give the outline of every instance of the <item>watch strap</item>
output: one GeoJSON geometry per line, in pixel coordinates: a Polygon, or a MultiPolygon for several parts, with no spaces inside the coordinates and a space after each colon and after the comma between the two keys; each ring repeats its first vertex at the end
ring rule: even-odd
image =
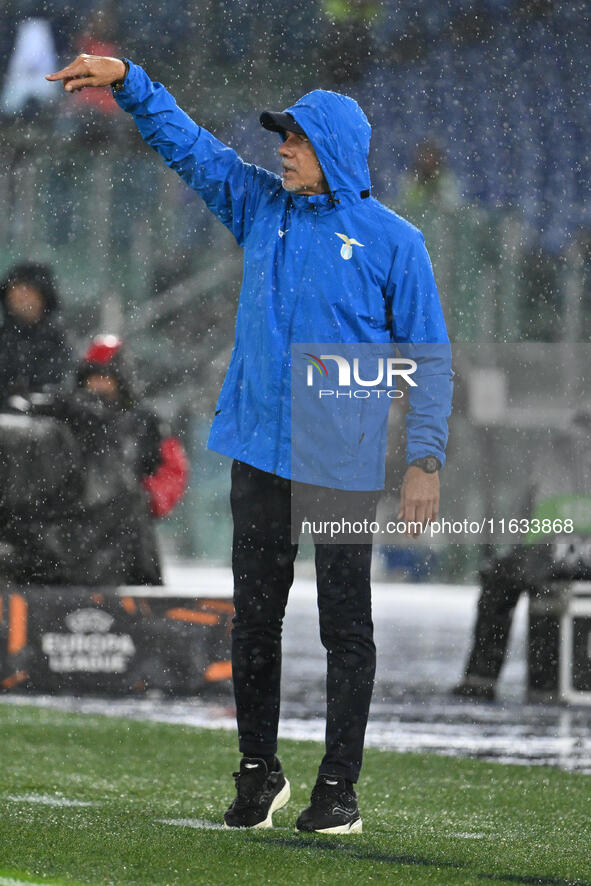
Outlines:
{"type": "Polygon", "coordinates": [[[112,83],[112,88],[114,92],[119,92],[123,87],[128,74],[130,69],[129,63],[125,58],[119,59],[124,63],[125,67],[125,72],[122,78],[112,83]]]}
{"type": "Polygon", "coordinates": [[[435,473],[441,469],[441,462],[436,456],[430,455],[425,457],[416,459],[411,462],[409,466],[415,466],[420,468],[427,473],[435,473]]]}

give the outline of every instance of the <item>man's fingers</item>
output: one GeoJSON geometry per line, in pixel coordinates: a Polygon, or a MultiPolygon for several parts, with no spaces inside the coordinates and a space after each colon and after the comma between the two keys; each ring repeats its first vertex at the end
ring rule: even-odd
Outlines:
{"type": "Polygon", "coordinates": [[[398,520],[402,520],[407,526],[405,533],[408,536],[413,536],[414,534],[410,529],[409,524],[415,521],[416,517],[416,503],[409,498],[404,483],[401,492],[401,502],[397,518],[398,520]]]}
{"type": "Polygon", "coordinates": [[[410,505],[406,497],[404,484],[401,491],[401,499],[397,519],[402,520],[407,520],[410,509],[410,505]]]}
{"type": "Polygon", "coordinates": [[[90,63],[92,60],[92,56],[85,54],[81,54],[71,63],[59,71],[48,75],[44,78],[50,81],[68,80],[70,78],[87,76],[91,76],[90,63]]]}
{"type": "Polygon", "coordinates": [[[45,77],[46,80],[65,80],[72,75],[68,69],[69,68],[64,68],[60,71],[56,71],[55,74],[46,74],[45,77]]]}
{"type": "Polygon", "coordinates": [[[430,519],[432,522],[437,520],[438,516],[439,506],[439,499],[436,499],[431,506],[431,510],[430,519]]]}
{"type": "MultiPolygon", "coordinates": [[[[411,500],[412,496],[409,495],[407,483],[405,479],[402,484],[400,496],[400,504],[398,516],[399,519],[408,519],[409,511],[411,507],[411,500]]],[[[414,511],[414,504],[413,506],[413,513],[414,511]]]]}
{"type": "Polygon", "coordinates": [[[62,80],[71,76],[72,76],[69,71],[69,66],[57,72],[47,75],[45,75],[45,79],[49,81],[53,81],[62,80]]]}
{"type": "Polygon", "coordinates": [[[439,479],[437,474],[431,475],[424,473],[417,467],[411,465],[405,475],[402,485],[400,506],[397,519],[403,521],[406,525],[406,535],[415,538],[426,529],[428,521],[436,520],[438,515],[439,501],[439,479]]]}
{"type": "Polygon", "coordinates": [[[416,508],[415,503],[406,499],[402,515],[402,519],[406,526],[405,535],[413,537],[414,533],[411,529],[410,524],[415,522],[416,518],[416,508]]]}
{"type": "Polygon", "coordinates": [[[412,510],[412,516],[408,518],[406,535],[415,538],[419,536],[425,525],[426,517],[425,507],[423,502],[414,503],[412,510]]]}
{"type": "Polygon", "coordinates": [[[126,66],[121,59],[83,54],[75,59],[72,63],[59,71],[45,76],[48,81],[62,81],[66,91],[71,92],[90,86],[97,87],[109,86],[125,76],[126,66]]]}
{"type": "Polygon", "coordinates": [[[415,522],[418,526],[413,527],[413,537],[417,537],[424,529],[430,512],[430,508],[426,503],[422,502],[416,507],[415,514],[415,522]]]}
{"type": "Polygon", "coordinates": [[[438,515],[438,500],[428,500],[424,501],[420,500],[412,501],[407,498],[399,510],[397,519],[402,520],[407,524],[407,530],[405,534],[412,537],[417,537],[420,533],[419,524],[424,531],[428,521],[436,520],[438,515]]]}
{"type": "Polygon", "coordinates": [[[97,85],[95,76],[87,76],[85,77],[73,77],[64,84],[64,89],[69,92],[84,88],[86,86],[93,86],[97,85]]]}
{"type": "Polygon", "coordinates": [[[63,80],[74,77],[79,76],[84,73],[84,67],[81,59],[76,59],[74,62],[57,72],[45,76],[45,79],[49,81],[54,81],[63,80]]]}

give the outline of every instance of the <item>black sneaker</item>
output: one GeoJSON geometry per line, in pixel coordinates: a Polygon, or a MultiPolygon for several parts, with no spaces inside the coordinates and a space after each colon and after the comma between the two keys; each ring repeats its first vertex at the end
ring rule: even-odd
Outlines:
{"type": "Polygon", "coordinates": [[[238,794],[224,815],[224,824],[226,828],[272,828],[272,814],[286,805],[290,797],[290,784],[284,777],[280,762],[276,759],[277,770],[269,772],[265,761],[257,758],[243,757],[240,764],[240,771],[233,773],[238,794]]]}
{"type": "Polygon", "coordinates": [[[362,833],[362,824],[357,803],[357,797],[351,783],[342,778],[321,774],[318,778],[312,792],[310,806],[301,813],[296,824],[296,830],[306,832],[312,832],[336,834],[362,833]]]}

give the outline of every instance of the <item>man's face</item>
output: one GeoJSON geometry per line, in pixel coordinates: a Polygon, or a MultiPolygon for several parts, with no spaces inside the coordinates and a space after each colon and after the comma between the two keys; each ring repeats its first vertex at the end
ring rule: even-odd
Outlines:
{"type": "Polygon", "coordinates": [[[7,293],[6,298],[7,307],[12,315],[22,322],[29,324],[34,324],[40,319],[44,309],[44,299],[40,292],[33,286],[23,283],[16,283],[10,287],[7,293]]]}
{"type": "Polygon", "coordinates": [[[282,163],[282,184],[284,189],[297,194],[308,195],[326,193],[329,189],[321,167],[311,143],[306,137],[292,132],[286,132],[286,138],[278,150],[282,163]]]}
{"type": "Polygon", "coordinates": [[[94,373],[87,378],[85,382],[85,388],[92,393],[103,398],[114,402],[118,397],[119,393],[118,385],[116,380],[113,376],[94,373]]]}

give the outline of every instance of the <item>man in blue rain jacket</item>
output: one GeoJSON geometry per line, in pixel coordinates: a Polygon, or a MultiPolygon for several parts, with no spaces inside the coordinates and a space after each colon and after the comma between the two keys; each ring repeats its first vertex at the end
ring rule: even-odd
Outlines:
{"type": "MultiPolygon", "coordinates": [[[[323,488],[322,505],[345,505],[361,518],[374,519],[379,490],[384,486],[387,404],[351,420],[358,447],[335,476],[332,446],[317,446],[296,477],[292,469],[291,347],[303,343],[386,346],[395,344],[403,355],[416,360],[418,385],[410,387],[407,426],[407,469],[401,493],[400,519],[421,524],[437,515],[439,495],[438,469],[444,464],[451,396],[450,347],[423,234],[372,198],[367,160],[371,128],[360,106],[348,96],[317,89],[283,112],[263,112],[260,123],[280,135],[281,177],[248,163],[182,112],[169,92],[131,61],[80,55],[73,63],[47,79],[62,80],[67,91],[111,84],[119,106],[132,114],[143,139],[199,194],[244,249],[244,275],[237,317],[234,349],[218,403],[207,446],[232,458],[232,483],[234,600],[233,669],[241,761],[236,777],[237,795],[223,818],[227,827],[272,827],[272,813],[287,803],[290,789],[277,756],[282,622],[298,546],[291,532],[291,486],[323,488]]],[[[375,667],[370,591],[371,543],[331,544],[316,541],[316,561],[321,637],[327,652],[327,711],[326,750],[309,805],[296,820],[298,830],[337,833],[359,832],[362,826],[354,787],[359,775],[375,667]]],[[[334,421],[338,409],[326,412],[334,421]]]]}

